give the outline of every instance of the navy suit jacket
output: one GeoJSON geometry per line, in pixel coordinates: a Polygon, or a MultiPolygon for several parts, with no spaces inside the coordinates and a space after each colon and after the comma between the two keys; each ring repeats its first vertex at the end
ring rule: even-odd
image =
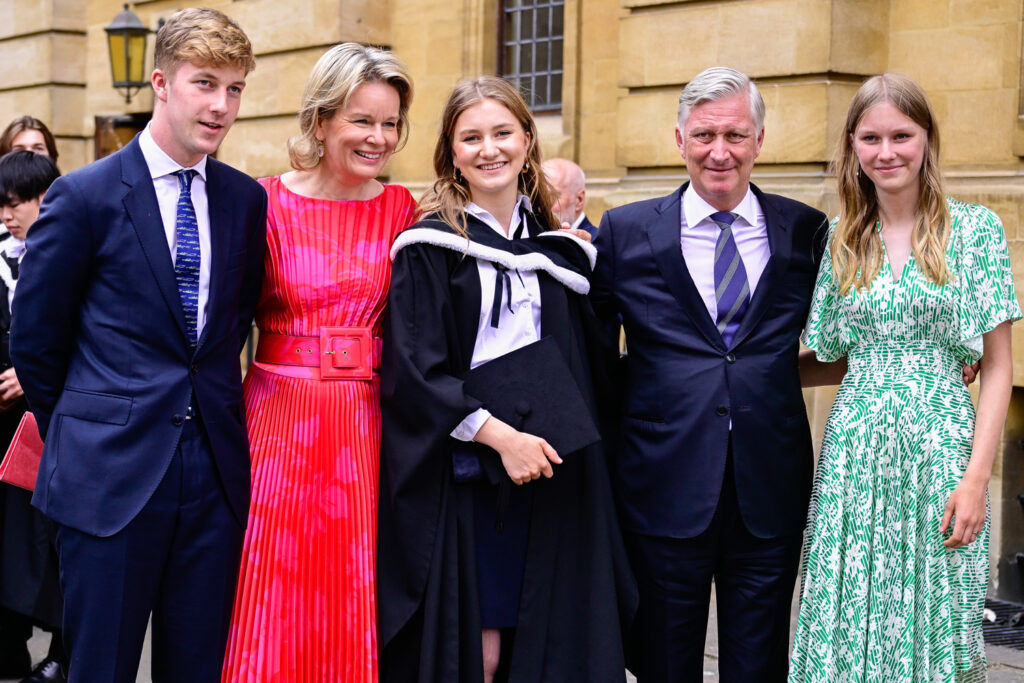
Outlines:
{"type": "Polygon", "coordinates": [[[264,191],[253,179],[211,158],[206,164],[211,240],[211,271],[206,323],[193,353],[190,348],[170,253],[150,174],[136,138],[119,152],[58,179],[48,191],[39,218],[29,232],[13,314],[11,353],[22,386],[46,443],[32,503],[58,523],[101,537],[115,534],[137,515],[161,481],[175,450],[192,396],[207,432],[221,482],[234,513],[245,527],[250,487],[248,444],[242,401],[239,354],[249,328],[260,289],[263,268],[267,199],[264,191]]]}
{"type": "Polygon", "coordinates": [[[608,323],[621,314],[628,350],[613,465],[623,527],[636,533],[688,539],[706,530],[718,504],[731,434],[738,504],[747,528],[758,537],[767,538],[798,532],[805,524],[813,464],[812,442],[798,375],[799,336],[806,319],[827,229],[825,214],[801,203],[752,188],[764,212],[771,256],[731,347],[725,345],[687,269],[680,244],[680,202],[685,185],[668,196],[630,204],[605,212],[595,243],[599,253],[590,297],[599,316],[608,323]]]}
{"type": "Polygon", "coordinates": [[[592,240],[596,237],[597,233],[597,227],[592,224],[588,218],[584,215],[582,221],[578,227],[581,229],[586,231],[590,236],[592,240]]]}

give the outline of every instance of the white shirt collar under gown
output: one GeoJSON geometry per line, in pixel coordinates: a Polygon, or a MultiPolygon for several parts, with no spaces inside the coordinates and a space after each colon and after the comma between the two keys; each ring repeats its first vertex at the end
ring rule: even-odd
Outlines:
{"type": "MultiPolygon", "coordinates": [[[[471,366],[475,367],[540,339],[541,302],[539,281],[536,272],[509,271],[507,297],[502,299],[498,327],[493,327],[491,322],[496,280],[498,271],[493,263],[477,258],[481,289],[481,308],[471,366]]],[[[522,211],[530,209],[529,199],[520,194],[512,215],[508,235],[496,219],[488,212],[472,202],[466,207],[466,212],[473,215],[507,239],[514,239],[514,235],[528,236],[522,211]]]]}
{"type": "MultiPolygon", "coordinates": [[[[481,290],[481,309],[479,313],[477,333],[471,363],[473,368],[540,339],[541,302],[539,281],[536,272],[509,272],[507,300],[502,300],[497,328],[491,325],[497,270],[492,262],[476,258],[481,290]]],[[[518,230],[522,236],[528,236],[522,211],[531,209],[529,198],[521,194],[514,209],[507,235],[498,221],[486,210],[471,202],[466,208],[466,213],[473,215],[507,239],[513,239],[518,230]]],[[[465,418],[450,434],[458,439],[470,442],[491,414],[485,409],[479,409],[465,418]]]]}

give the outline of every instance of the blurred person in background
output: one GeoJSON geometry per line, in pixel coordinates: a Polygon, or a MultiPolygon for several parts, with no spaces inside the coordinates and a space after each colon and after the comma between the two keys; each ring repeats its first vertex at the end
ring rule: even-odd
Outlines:
{"type": "MultiPolygon", "coordinates": [[[[64,681],[67,664],[61,630],[62,605],[53,525],[31,505],[31,492],[6,484],[0,484],[0,678],[18,678],[28,675],[27,682],[64,681]],[[52,633],[48,655],[29,676],[31,667],[27,643],[34,625],[52,633]]],[[[6,449],[27,407],[22,390],[9,356],[10,313],[21,261],[25,253],[25,236],[38,216],[42,199],[59,172],[43,147],[43,154],[18,149],[0,158],[0,216],[9,233],[0,243],[0,369],[0,445],[6,449]]]]}
{"type": "Polygon", "coordinates": [[[48,157],[56,164],[58,157],[55,138],[45,124],[35,117],[28,115],[23,115],[11,121],[0,136],[0,156],[4,155],[13,150],[28,150],[48,157]]]}
{"type": "Polygon", "coordinates": [[[552,158],[543,163],[544,175],[556,193],[552,209],[559,221],[573,229],[583,230],[593,239],[597,233],[597,229],[585,215],[584,210],[586,200],[585,175],[582,169],[572,161],[562,158],[552,158]]]}

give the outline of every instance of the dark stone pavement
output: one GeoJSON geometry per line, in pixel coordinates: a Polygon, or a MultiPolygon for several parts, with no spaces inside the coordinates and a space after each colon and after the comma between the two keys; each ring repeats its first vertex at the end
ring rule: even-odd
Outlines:
{"type": "MultiPolygon", "coordinates": [[[[1024,652],[1003,647],[989,646],[987,652],[989,666],[988,677],[989,683],[1021,683],[1024,679],[1024,652]]],[[[704,681],[718,683],[718,657],[717,622],[714,598],[712,597],[705,654],[704,681]]],[[[30,644],[34,662],[40,661],[45,655],[50,636],[37,630],[30,644]]],[[[150,672],[149,645],[147,638],[137,683],[151,683],[150,672]]],[[[792,620],[795,629],[797,601],[795,597],[792,620]]],[[[635,679],[627,674],[628,683],[635,683],[635,679]]],[[[13,681],[0,681],[0,683],[17,683],[13,681]]]]}

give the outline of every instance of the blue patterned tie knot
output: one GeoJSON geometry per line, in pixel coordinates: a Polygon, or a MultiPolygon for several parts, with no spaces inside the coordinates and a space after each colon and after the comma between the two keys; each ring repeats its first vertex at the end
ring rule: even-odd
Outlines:
{"type": "Polygon", "coordinates": [[[721,230],[716,243],[714,265],[714,280],[717,305],[716,325],[726,345],[730,347],[749,304],[749,286],[744,265],[739,253],[732,230],[732,225],[737,216],[733,212],[714,212],[710,217],[721,230]]]}
{"type": "Polygon", "coordinates": [[[200,269],[200,252],[197,220],[191,197],[191,183],[197,171],[190,169],[174,172],[179,181],[179,195],[176,210],[176,240],[175,275],[184,314],[190,344],[193,348],[197,342],[199,277],[200,269]]]}

